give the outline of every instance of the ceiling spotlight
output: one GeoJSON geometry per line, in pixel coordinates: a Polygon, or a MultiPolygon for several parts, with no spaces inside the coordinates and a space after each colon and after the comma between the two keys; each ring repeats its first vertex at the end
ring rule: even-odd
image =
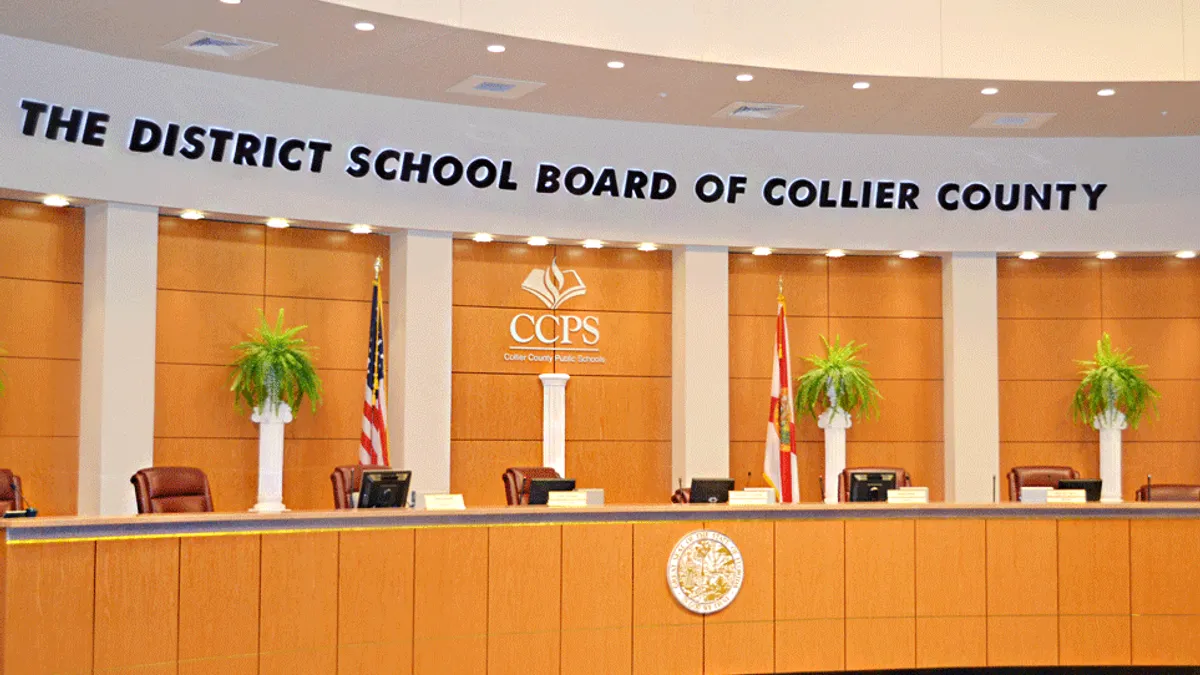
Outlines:
{"type": "Polygon", "coordinates": [[[1019,254],[1018,257],[1023,260],[1035,260],[1039,258],[1040,254],[1034,251],[1024,251],[1019,254]]]}
{"type": "Polygon", "coordinates": [[[532,246],[539,247],[548,245],[549,241],[546,237],[542,236],[533,236],[528,239],[527,243],[532,246]]]}
{"type": "Polygon", "coordinates": [[[755,77],[751,74],[740,74],[736,76],[736,80],[740,82],[751,82],[755,77]]]}
{"type": "Polygon", "coordinates": [[[645,242],[640,244],[637,248],[639,251],[648,252],[653,252],[658,250],[658,247],[653,243],[645,242]]]}
{"type": "Polygon", "coordinates": [[[999,91],[999,89],[994,87],[987,87],[982,89],[980,93],[984,95],[988,95],[988,96],[997,94],[999,91]]]}
{"type": "Polygon", "coordinates": [[[837,258],[844,257],[847,253],[842,249],[829,249],[825,255],[830,258],[837,258]]]}
{"type": "Polygon", "coordinates": [[[599,240],[593,239],[589,239],[582,242],[583,248],[588,249],[598,249],[603,248],[603,242],[599,240]]]}
{"type": "Polygon", "coordinates": [[[1182,259],[1194,259],[1197,255],[1196,251],[1190,250],[1183,250],[1185,251],[1180,251],[1175,254],[1176,257],[1182,259]]]}
{"type": "Polygon", "coordinates": [[[350,227],[349,231],[353,234],[370,234],[373,232],[373,228],[367,224],[355,224],[350,227]]]}
{"type": "Polygon", "coordinates": [[[365,32],[373,31],[375,28],[375,24],[368,22],[359,22],[354,24],[354,29],[365,32]]]}
{"type": "Polygon", "coordinates": [[[240,4],[241,0],[220,0],[223,4],[227,4],[232,5],[240,4]]]}
{"type": "Polygon", "coordinates": [[[1117,258],[1117,253],[1112,251],[1102,251],[1097,253],[1096,258],[1103,260],[1111,260],[1117,258]]]}
{"type": "Polygon", "coordinates": [[[755,247],[752,251],[752,254],[756,256],[767,256],[772,253],[772,249],[764,246],[755,247]]]}
{"type": "Polygon", "coordinates": [[[267,220],[266,225],[269,227],[277,229],[284,229],[290,227],[289,221],[283,218],[274,217],[267,220]]]}
{"type": "Polygon", "coordinates": [[[615,60],[607,63],[607,67],[611,69],[621,69],[625,67],[624,62],[615,60]]]}
{"type": "Polygon", "coordinates": [[[64,207],[69,206],[70,202],[66,197],[59,195],[49,195],[43,198],[42,203],[47,206],[54,207],[64,207]]]}
{"type": "Polygon", "coordinates": [[[1098,91],[1096,95],[1103,97],[1107,97],[1115,95],[1115,90],[1111,88],[1106,88],[1098,91]]]}
{"type": "Polygon", "coordinates": [[[871,86],[869,82],[863,81],[853,83],[852,87],[857,90],[863,90],[867,89],[871,86]]]}
{"type": "Polygon", "coordinates": [[[486,233],[480,232],[482,233],[476,233],[472,238],[474,242],[481,243],[491,243],[494,239],[493,235],[486,233]]]}
{"type": "Polygon", "coordinates": [[[496,44],[487,46],[487,51],[493,53],[501,53],[505,52],[506,48],[504,45],[496,44]]]}
{"type": "Polygon", "coordinates": [[[903,250],[898,253],[898,257],[905,259],[913,259],[917,258],[921,255],[920,252],[913,250],[903,250]]]}
{"type": "Polygon", "coordinates": [[[204,214],[200,211],[192,209],[188,209],[180,212],[180,218],[187,220],[200,220],[204,218],[204,214]]]}

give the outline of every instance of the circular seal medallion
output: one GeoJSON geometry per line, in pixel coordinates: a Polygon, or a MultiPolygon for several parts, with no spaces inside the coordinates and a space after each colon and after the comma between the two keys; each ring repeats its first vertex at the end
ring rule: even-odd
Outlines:
{"type": "Polygon", "coordinates": [[[667,564],[667,577],[672,593],[679,603],[687,609],[697,614],[709,614],[722,610],[732,602],[742,586],[744,575],[744,563],[739,549],[729,537],[711,530],[696,530],[682,537],[672,551],[667,564]]]}

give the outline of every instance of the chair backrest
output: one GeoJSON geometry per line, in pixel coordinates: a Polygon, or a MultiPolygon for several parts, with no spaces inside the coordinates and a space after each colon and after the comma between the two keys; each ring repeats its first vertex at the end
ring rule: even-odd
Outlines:
{"type": "Polygon", "coordinates": [[[690,503],[691,493],[691,489],[682,487],[675,490],[671,497],[671,502],[676,503],[685,504],[690,503]]]}
{"type": "Polygon", "coordinates": [[[7,469],[0,469],[0,511],[17,510],[25,508],[21,488],[21,483],[20,478],[7,469]]]}
{"type": "Polygon", "coordinates": [[[1060,480],[1077,479],[1081,476],[1074,468],[1066,466],[1018,466],[1012,468],[1007,476],[1009,497],[1010,501],[1017,502],[1020,497],[1020,489],[1024,487],[1047,487],[1056,488],[1060,480]]]}
{"type": "Polygon", "coordinates": [[[345,465],[335,467],[331,475],[334,509],[350,509],[355,507],[352,501],[352,493],[360,491],[364,471],[389,469],[391,467],[380,465],[345,465]]]}
{"type": "Polygon", "coordinates": [[[207,477],[200,469],[187,467],[153,467],[140,470],[130,479],[134,487],[138,514],[165,513],[213,512],[213,505],[207,477]]]}
{"type": "Polygon", "coordinates": [[[506,469],[502,477],[508,506],[528,504],[529,490],[529,480],[543,478],[561,478],[557,471],[550,467],[514,467],[506,469]]]}
{"type": "Polygon", "coordinates": [[[852,473],[897,473],[897,487],[908,487],[912,484],[910,475],[905,469],[897,467],[857,467],[844,469],[838,478],[839,502],[850,502],[850,477],[852,473]]]}
{"type": "Polygon", "coordinates": [[[1139,487],[1136,493],[1136,501],[1155,501],[1195,502],[1200,501],[1200,485],[1188,484],[1151,484],[1153,485],[1139,487]]]}

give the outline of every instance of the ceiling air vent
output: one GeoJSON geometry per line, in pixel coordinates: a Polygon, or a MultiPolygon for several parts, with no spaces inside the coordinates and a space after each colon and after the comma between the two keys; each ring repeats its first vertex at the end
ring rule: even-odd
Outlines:
{"type": "Polygon", "coordinates": [[[447,93],[454,93],[492,98],[509,99],[517,99],[543,86],[546,83],[507,79],[474,75],[448,89],[447,93]]]}
{"type": "Polygon", "coordinates": [[[196,53],[233,60],[243,60],[278,45],[272,43],[203,31],[194,31],[193,33],[167,44],[163,47],[169,50],[196,53]]]}
{"type": "Polygon", "coordinates": [[[973,129],[1001,129],[1005,130],[1038,129],[1056,115],[1056,113],[1001,113],[986,113],[969,126],[973,129]]]}
{"type": "Polygon", "coordinates": [[[726,118],[759,120],[776,119],[787,116],[804,107],[802,105],[770,103],[742,102],[734,102],[714,114],[714,118],[726,118]]]}

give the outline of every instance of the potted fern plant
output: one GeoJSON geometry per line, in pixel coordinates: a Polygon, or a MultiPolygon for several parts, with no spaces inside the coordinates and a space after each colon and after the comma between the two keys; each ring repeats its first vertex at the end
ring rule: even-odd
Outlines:
{"type": "Polygon", "coordinates": [[[825,433],[825,502],[837,503],[836,488],[839,476],[846,466],[846,431],[851,425],[853,416],[866,417],[878,417],[877,401],[882,398],[866,367],[867,363],[858,356],[867,345],[850,341],[843,345],[838,335],[831,344],[824,335],[820,337],[826,354],[804,357],[813,367],[796,381],[796,415],[811,414],[825,433]]]}
{"type": "Polygon", "coordinates": [[[307,326],[284,328],[284,312],[281,308],[274,326],[270,325],[260,311],[260,327],[245,340],[232,348],[240,354],[232,365],[231,390],[235,397],[235,407],[242,412],[248,406],[252,411],[252,420],[260,427],[258,494],[257,502],[252,510],[259,512],[281,512],[286,510],[282,500],[284,426],[292,421],[292,411],[300,406],[307,396],[314,413],[322,397],[322,383],[315,369],[309,347],[296,335],[307,326]]]}
{"type": "Polygon", "coordinates": [[[1118,502],[1122,500],[1121,433],[1127,426],[1137,427],[1148,407],[1157,412],[1157,401],[1159,394],[1145,379],[1146,365],[1133,365],[1129,350],[1121,351],[1113,348],[1110,336],[1105,332],[1098,342],[1096,352],[1092,360],[1079,360],[1082,378],[1072,400],[1072,415],[1074,420],[1091,426],[1100,432],[1100,464],[1102,484],[1101,501],[1118,502]]]}

